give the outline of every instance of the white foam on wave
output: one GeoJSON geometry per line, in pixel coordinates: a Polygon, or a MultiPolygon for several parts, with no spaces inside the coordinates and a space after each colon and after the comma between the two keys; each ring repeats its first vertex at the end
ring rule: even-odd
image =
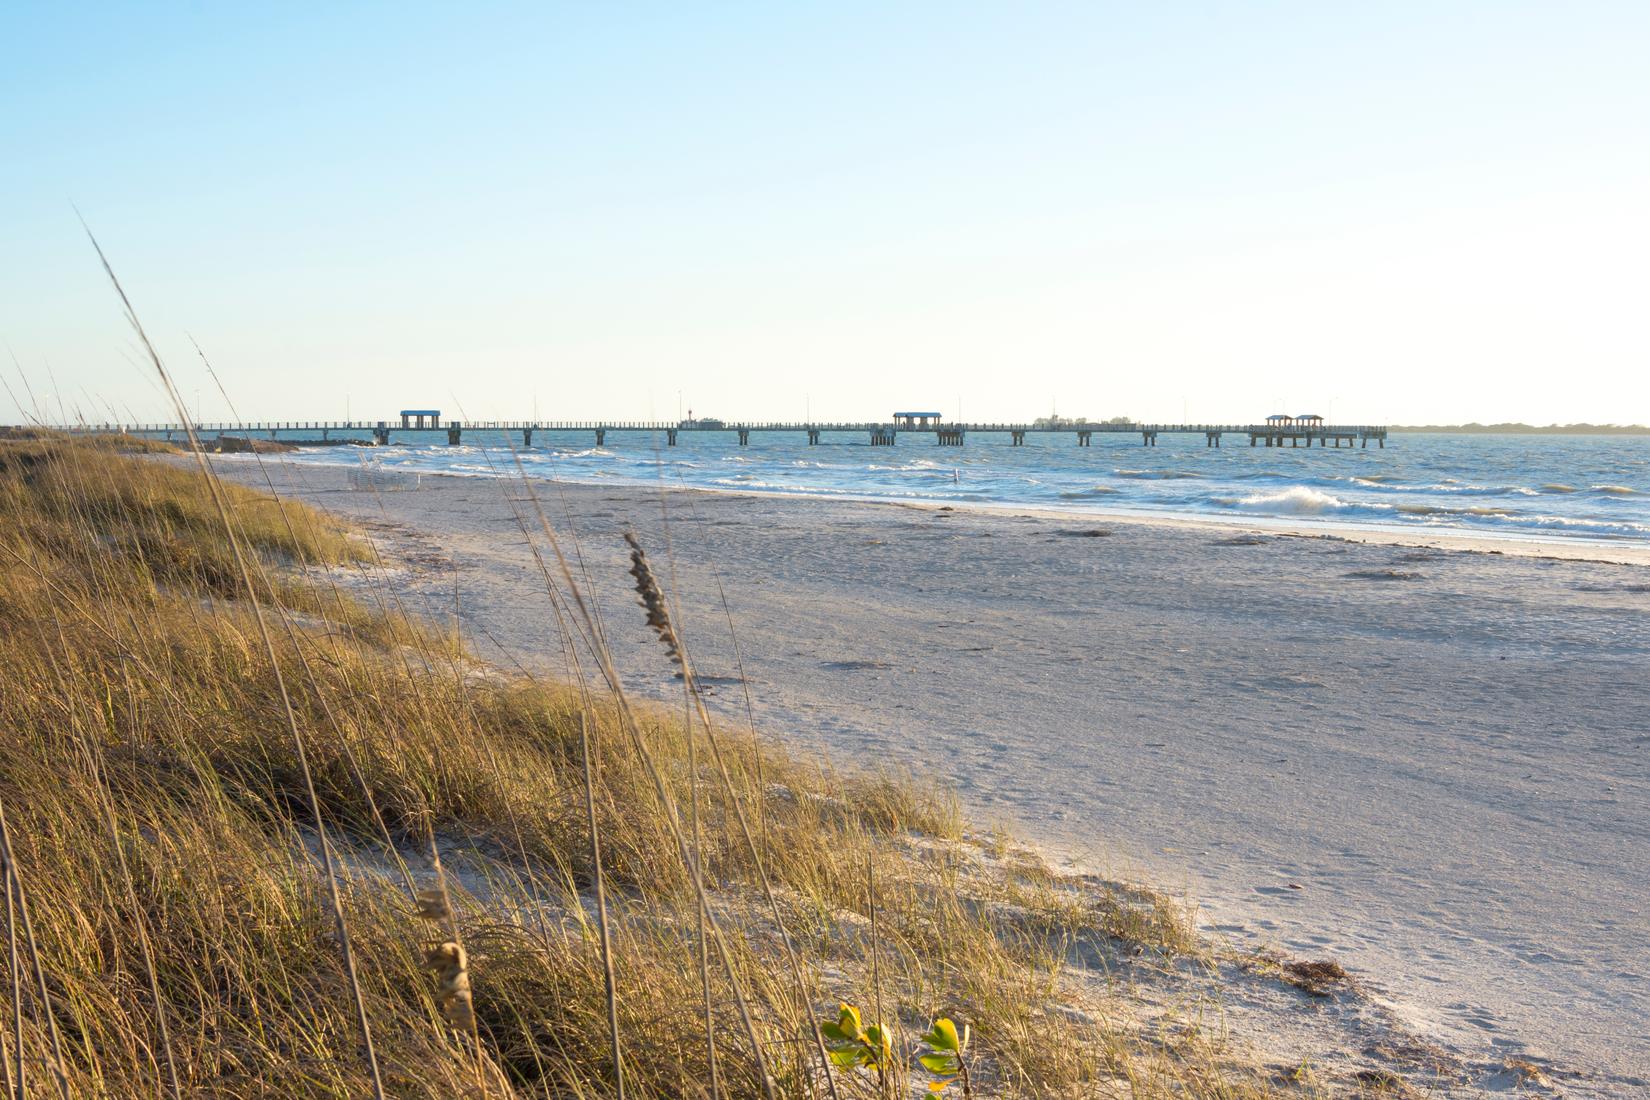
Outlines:
{"type": "Polygon", "coordinates": [[[1455,479],[1446,478],[1441,485],[1419,487],[1417,491],[1424,491],[1482,495],[1519,495],[1534,496],[1539,495],[1539,491],[1523,486],[1490,486],[1474,484],[1464,484],[1455,479]]]}
{"type": "Polygon", "coordinates": [[[1630,522],[1548,515],[1533,515],[1505,514],[1485,517],[1489,520],[1515,528],[1530,528],[1552,532],[1565,532],[1602,537],[1642,539],[1650,538],[1650,525],[1630,522]]]}
{"type": "Polygon", "coordinates": [[[1126,469],[1119,469],[1114,472],[1117,477],[1137,480],[1174,480],[1197,479],[1204,476],[1199,473],[1189,471],[1169,470],[1155,470],[1151,471],[1126,469]]]}
{"type": "Polygon", "coordinates": [[[869,464],[865,467],[867,471],[878,472],[949,473],[953,467],[942,467],[937,464],[923,460],[918,460],[911,463],[899,465],[889,465],[869,464]]]}
{"type": "MultiPolygon", "coordinates": [[[[789,482],[763,480],[757,475],[733,475],[729,477],[711,479],[710,484],[740,491],[753,491],[803,496],[821,495],[828,496],[855,496],[853,489],[823,486],[802,486],[789,482]]],[[[908,496],[916,494],[893,494],[908,496]]]]}
{"type": "MultiPolygon", "coordinates": [[[[1539,496],[1544,491],[1552,491],[1554,487],[1544,486],[1541,490],[1521,485],[1488,485],[1463,483],[1457,479],[1447,478],[1433,484],[1404,482],[1388,477],[1351,477],[1347,482],[1360,488],[1386,494],[1426,494],[1456,496],[1539,496]]],[[[1560,486],[1561,491],[1571,491],[1560,486]]]]}
{"type": "Polygon", "coordinates": [[[1305,486],[1294,486],[1288,489],[1273,493],[1256,493],[1236,500],[1231,506],[1244,510],[1279,514],[1302,515],[1317,515],[1330,514],[1343,511],[1354,506],[1328,493],[1305,486]]]}

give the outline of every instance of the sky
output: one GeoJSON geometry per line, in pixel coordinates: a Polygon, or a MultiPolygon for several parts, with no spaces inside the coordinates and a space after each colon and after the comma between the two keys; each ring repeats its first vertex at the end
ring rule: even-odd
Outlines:
{"type": "Polygon", "coordinates": [[[0,7],[0,334],[0,419],[173,420],[81,226],[81,216],[102,244],[192,410],[205,419],[381,419],[412,406],[470,419],[873,419],[913,406],[981,422],[1061,415],[1244,423],[1281,410],[1354,423],[1650,421],[1650,4],[1628,3],[1141,3],[105,4],[11,0],[0,7]]]}

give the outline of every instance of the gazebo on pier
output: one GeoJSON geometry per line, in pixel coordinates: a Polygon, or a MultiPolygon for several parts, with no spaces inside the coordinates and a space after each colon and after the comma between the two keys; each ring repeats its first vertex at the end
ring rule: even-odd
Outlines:
{"type": "Polygon", "coordinates": [[[938,412],[896,412],[892,414],[896,428],[912,430],[925,430],[939,427],[942,413],[938,412]]]}
{"type": "Polygon", "coordinates": [[[1272,414],[1265,418],[1268,426],[1283,428],[1299,428],[1314,429],[1323,427],[1324,418],[1316,414],[1272,414]]]}

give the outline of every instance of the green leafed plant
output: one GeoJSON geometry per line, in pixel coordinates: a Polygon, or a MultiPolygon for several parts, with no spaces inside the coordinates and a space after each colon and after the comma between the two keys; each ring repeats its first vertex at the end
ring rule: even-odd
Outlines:
{"type": "Polygon", "coordinates": [[[842,1068],[863,1068],[881,1071],[886,1067],[892,1051],[892,1036],[881,1024],[863,1025],[859,1008],[845,1003],[841,1005],[837,1020],[823,1024],[821,1030],[834,1063],[842,1068]]]}
{"type": "Polygon", "coordinates": [[[936,1080],[929,1083],[928,1088],[932,1093],[941,1093],[954,1083],[960,1083],[964,1097],[971,1100],[973,1094],[965,1057],[970,1038],[969,1028],[965,1025],[960,1035],[955,1025],[950,1019],[941,1017],[935,1021],[930,1031],[921,1036],[921,1040],[929,1049],[917,1058],[925,1069],[936,1076],[936,1080]]]}

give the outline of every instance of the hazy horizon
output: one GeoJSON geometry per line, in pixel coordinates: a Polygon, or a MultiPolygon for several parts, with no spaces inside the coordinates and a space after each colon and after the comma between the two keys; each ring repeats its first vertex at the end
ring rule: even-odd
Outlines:
{"type": "MultiPolygon", "coordinates": [[[[244,416],[275,419],[377,419],[416,405],[463,417],[622,418],[858,419],[921,406],[970,420],[1026,420],[1050,414],[1242,423],[1282,410],[1366,423],[1650,423],[1650,340],[1639,317],[1650,282],[1650,152],[1641,138],[1650,85],[1639,56],[1650,11],[1632,4],[1323,6],[837,5],[825,10],[376,6],[302,12],[14,4],[0,18],[13,55],[0,77],[0,136],[10,157],[0,188],[0,335],[36,393],[56,393],[70,416],[169,419],[75,216],[76,205],[103,243],[190,403],[208,420],[230,417],[189,343],[198,339],[244,416]]],[[[0,390],[0,422],[23,415],[0,390]]],[[[11,362],[0,371],[26,403],[11,362]]]]}

